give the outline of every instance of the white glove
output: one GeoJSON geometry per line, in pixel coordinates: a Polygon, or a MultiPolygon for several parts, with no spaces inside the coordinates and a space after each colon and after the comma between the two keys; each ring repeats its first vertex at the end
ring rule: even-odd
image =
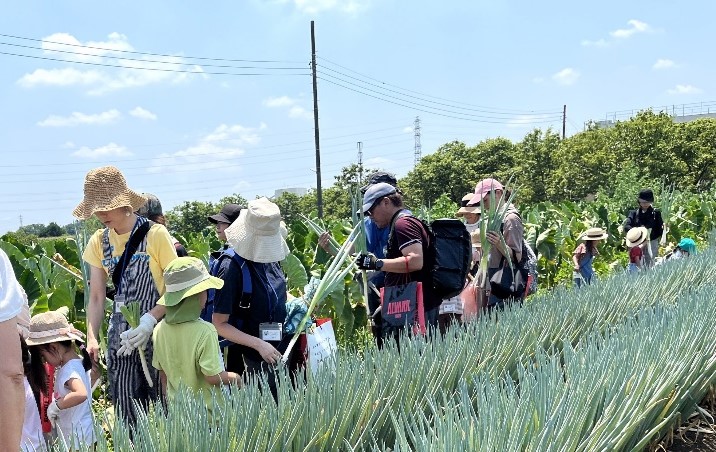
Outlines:
{"type": "Polygon", "coordinates": [[[117,352],[117,356],[119,357],[123,357],[131,355],[136,349],[136,348],[131,345],[128,340],[123,338],[123,337],[126,333],[127,332],[120,334],[120,338],[122,338],[120,343],[121,345],[117,352]]]}
{"type": "Polygon", "coordinates": [[[55,427],[56,422],[59,416],[61,410],[57,404],[57,400],[53,400],[48,406],[46,412],[48,418],[52,426],[55,427]]]}
{"type": "Polygon", "coordinates": [[[153,329],[157,322],[157,320],[149,313],[145,313],[140,319],[139,325],[135,328],[131,328],[120,335],[121,341],[121,345],[124,346],[128,344],[134,349],[144,347],[148,342],[152,335],[153,329]]]}

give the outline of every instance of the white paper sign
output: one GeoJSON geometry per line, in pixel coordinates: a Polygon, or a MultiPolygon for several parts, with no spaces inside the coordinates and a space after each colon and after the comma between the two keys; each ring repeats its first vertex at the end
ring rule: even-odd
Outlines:
{"type": "Polygon", "coordinates": [[[458,295],[448,299],[444,299],[439,307],[439,314],[456,314],[461,315],[463,312],[463,299],[458,295]]]}
{"type": "Polygon", "coordinates": [[[335,369],[335,360],[337,348],[337,344],[331,320],[314,328],[313,331],[307,334],[308,356],[309,365],[314,374],[320,366],[325,364],[335,369]]]}

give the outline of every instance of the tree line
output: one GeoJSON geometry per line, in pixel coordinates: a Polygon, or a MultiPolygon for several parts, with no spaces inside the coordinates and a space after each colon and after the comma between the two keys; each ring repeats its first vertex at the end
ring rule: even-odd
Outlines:
{"type": "MultiPolygon", "coordinates": [[[[399,183],[410,208],[431,207],[444,202],[459,203],[464,194],[473,191],[476,181],[486,177],[493,177],[519,188],[517,203],[530,206],[545,202],[553,203],[613,199],[617,196],[628,195],[622,206],[616,206],[621,212],[632,206],[635,197],[619,191],[619,185],[613,181],[628,181],[630,187],[659,184],[670,185],[681,191],[697,193],[711,192],[716,174],[716,119],[706,118],[679,124],[665,112],[656,113],[647,110],[626,121],[621,121],[609,128],[601,128],[592,122],[585,130],[563,140],[555,130],[533,129],[518,143],[502,137],[486,139],[472,146],[460,141],[445,143],[434,152],[424,157],[399,183]]],[[[351,194],[360,188],[366,176],[375,170],[352,164],[342,169],[331,186],[323,190],[324,215],[328,220],[351,218],[351,194]]],[[[215,202],[186,201],[165,213],[172,233],[182,235],[211,229],[206,217],[218,211],[224,203],[234,202],[245,205],[246,199],[237,193],[215,202]]],[[[316,212],[316,192],[310,191],[302,196],[286,192],[273,200],[278,204],[287,223],[316,212]]],[[[74,234],[74,225],[59,226],[54,222],[47,225],[28,225],[18,229],[18,233],[39,237],[74,234]]]]}

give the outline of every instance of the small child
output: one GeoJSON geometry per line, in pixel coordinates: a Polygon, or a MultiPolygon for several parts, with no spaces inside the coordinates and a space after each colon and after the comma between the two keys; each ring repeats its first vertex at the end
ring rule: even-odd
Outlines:
{"type": "Polygon", "coordinates": [[[152,365],[160,371],[160,378],[170,403],[182,383],[203,395],[208,408],[212,407],[212,387],[232,383],[240,385],[240,377],[235,373],[225,371],[220,355],[218,333],[212,324],[201,319],[200,315],[207,301],[207,289],[219,289],[223,288],[223,280],[209,275],[204,264],[199,259],[192,257],[178,257],[165,267],[164,276],[167,292],[158,300],[158,304],[166,306],[165,318],[155,327],[153,334],[154,351],[152,365]]]}
{"type": "Polygon", "coordinates": [[[47,415],[62,441],[64,448],[75,450],[92,445],[96,442],[92,417],[91,404],[92,397],[89,374],[91,367],[91,359],[84,348],[80,348],[82,356],[77,351],[76,342],[83,342],[82,338],[83,334],[72,326],[61,312],[49,311],[32,317],[27,343],[33,356],[41,356],[44,361],[56,367],[53,401],[47,407],[47,415]]]}
{"type": "Polygon", "coordinates": [[[589,228],[581,237],[582,243],[578,245],[573,254],[574,271],[573,274],[574,283],[576,287],[581,287],[582,283],[590,284],[595,276],[595,272],[593,266],[593,260],[599,253],[597,246],[600,241],[608,238],[608,234],[602,228],[589,228]]]}
{"type": "Polygon", "coordinates": [[[626,244],[629,249],[629,254],[630,262],[627,268],[628,272],[637,272],[644,268],[644,248],[648,243],[649,231],[644,227],[637,227],[629,230],[626,235],[626,244]]]}
{"type": "Polygon", "coordinates": [[[39,356],[32,356],[25,340],[29,337],[30,317],[26,297],[23,292],[25,300],[21,313],[16,318],[18,331],[20,335],[23,366],[25,395],[25,411],[20,449],[23,452],[41,452],[47,450],[42,428],[39,411],[39,400],[40,392],[46,389],[46,372],[39,356]]]}

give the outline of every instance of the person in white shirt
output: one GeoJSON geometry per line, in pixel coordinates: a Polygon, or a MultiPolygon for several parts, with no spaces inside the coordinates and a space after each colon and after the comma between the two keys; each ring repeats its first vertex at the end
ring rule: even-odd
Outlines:
{"type": "Polygon", "coordinates": [[[22,296],[22,290],[15,277],[14,272],[8,257],[4,252],[0,249],[0,354],[1,358],[0,363],[0,408],[0,450],[19,450],[24,412],[24,377],[21,354],[20,339],[18,334],[16,317],[21,311],[24,300],[22,296]]]}

